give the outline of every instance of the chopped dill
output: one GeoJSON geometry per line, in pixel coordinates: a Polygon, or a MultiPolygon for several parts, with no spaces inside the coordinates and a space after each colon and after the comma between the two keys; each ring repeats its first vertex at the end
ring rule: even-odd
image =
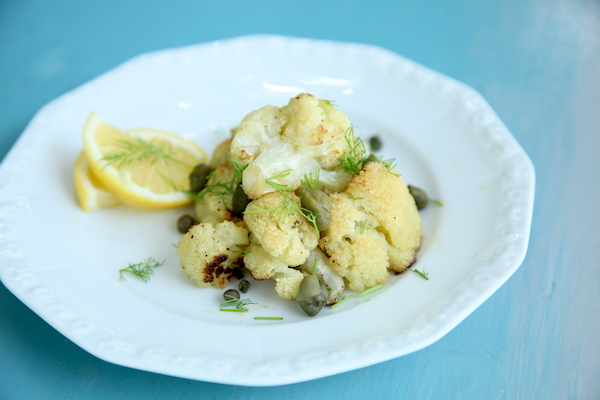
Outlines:
{"type": "Polygon", "coordinates": [[[338,302],[332,305],[331,306],[332,309],[336,308],[349,301],[353,298],[353,295],[345,296],[344,297],[341,293],[341,300],[338,302]]]}
{"type": "Polygon", "coordinates": [[[375,286],[374,286],[363,291],[358,294],[357,297],[360,298],[368,295],[374,292],[383,288],[383,284],[379,284],[375,286]]]}
{"type": "Polygon", "coordinates": [[[442,202],[438,200],[428,199],[429,202],[438,206],[443,206],[443,203],[442,202]]]}
{"type": "Polygon", "coordinates": [[[150,257],[142,262],[134,264],[129,263],[127,267],[119,270],[120,276],[120,280],[122,281],[126,280],[123,274],[125,273],[129,273],[138,277],[145,282],[149,281],[151,276],[154,273],[153,268],[159,267],[163,265],[165,261],[159,262],[150,257]]]}
{"type": "Polygon", "coordinates": [[[256,316],[258,317],[254,317],[254,320],[282,320],[285,318],[281,317],[260,317],[256,316]]]}
{"type": "Polygon", "coordinates": [[[361,222],[360,220],[359,226],[360,234],[363,234],[365,231],[367,223],[367,220],[362,220],[361,222]]]}

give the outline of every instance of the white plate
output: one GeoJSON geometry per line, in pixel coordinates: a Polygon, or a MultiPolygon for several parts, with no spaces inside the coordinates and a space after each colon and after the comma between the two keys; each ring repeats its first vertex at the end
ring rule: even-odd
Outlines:
{"type": "Polygon", "coordinates": [[[124,366],[198,380],[252,386],[289,384],[344,372],[411,353],[435,342],[470,314],[511,276],[526,255],[533,204],[534,172],[530,160],[487,103],[473,89],[383,49],[370,46],[272,36],[250,36],[141,55],[48,104],[34,118],[0,167],[0,275],[3,283],[32,310],[72,341],[99,358],[124,366]],[[169,130],[193,139],[210,151],[247,112],[267,104],[282,105],[302,90],[333,101],[348,115],[364,138],[378,132],[384,139],[384,155],[394,157],[406,182],[425,188],[433,198],[443,201],[443,206],[430,206],[423,211],[424,240],[415,268],[429,273],[429,281],[411,272],[394,277],[368,301],[356,300],[312,318],[304,316],[295,303],[278,299],[268,282],[254,283],[247,296],[258,303],[246,315],[218,312],[221,292],[215,289],[198,289],[182,274],[173,245],[179,240],[174,221],[184,210],[145,212],[122,206],[86,214],[75,205],[71,167],[81,147],[80,131],[86,117],[92,110],[119,128],[147,126],[169,130]],[[119,282],[119,269],[150,256],[166,261],[147,284],[133,277],[119,282]],[[254,316],[285,317],[277,322],[254,321],[254,316]]]}

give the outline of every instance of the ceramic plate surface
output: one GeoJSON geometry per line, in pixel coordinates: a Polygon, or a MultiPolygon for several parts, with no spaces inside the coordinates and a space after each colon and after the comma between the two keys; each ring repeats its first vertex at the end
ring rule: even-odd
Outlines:
{"type": "Polygon", "coordinates": [[[419,350],[438,340],[471,313],[509,278],[525,258],[533,206],[534,172],[530,160],[484,99],[471,88],[383,49],[372,46],[259,35],[150,53],[133,59],[48,104],[35,116],[4,161],[0,170],[0,275],[5,286],[42,318],[83,349],[106,361],[134,368],[191,379],[248,386],[270,386],[305,381],[371,365],[419,350]],[[219,312],[221,290],[196,288],[183,274],[174,246],[179,239],[174,220],[187,209],[147,212],[121,206],[84,214],[77,206],[73,193],[72,166],[82,146],[81,127],[92,110],[119,128],[153,127],[181,134],[211,151],[248,112],[268,104],[281,105],[303,90],[332,101],[348,115],[363,139],[378,133],[384,140],[383,156],[393,157],[406,182],[423,188],[444,206],[429,205],[422,213],[424,237],[415,268],[428,273],[429,281],[411,272],[392,277],[382,290],[311,318],[304,315],[296,304],[278,299],[270,282],[254,283],[247,296],[257,303],[245,314],[219,312]],[[165,261],[147,284],[134,277],[119,281],[119,269],[149,257],[165,261]],[[284,317],[279,321],[256,321],[255,316],[284,317]]]}

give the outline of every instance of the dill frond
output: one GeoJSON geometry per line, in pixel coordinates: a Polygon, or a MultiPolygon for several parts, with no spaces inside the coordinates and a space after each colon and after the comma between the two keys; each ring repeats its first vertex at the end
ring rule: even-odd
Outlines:
{"type": "Polygon", "coordinates": [[[210,194],[221,196],[233,195],[238,185],[242,182],[243,172],[247,166],[242,164],[238,160],[231,159],[234,171],[232,178],[228,181],[223,182],[215,179],[215,171],[214,169],[208,174],[207,179],[208,184],[199,192],[193,195],[196,201],[201,200],[205,195],[210,194]]]}
{"type": "Polygon", "coordinates": [[[123,139],[116,141],[115,145],[118,148],[101,159],[118,169],[121,167],[129,167],[149,161],[152,164],[161,161],[168,165],[170,163],[178,164],[183,166],[190,167],[188,164],[173,156],[173,150],[170,144],[165,141],[162,145],[158,145],[151,140],[147,141],[139,137],[137,137],[132,140],[127,140],[123,139]]]}
{"type": "Polygon", "coordinates": [[[292,216],[294,212],[298,212],[309,222],[313,225],[317,233],[319,233],[317,222],[317,213],[302,207],[295,202],[291,195],[292,192],[296,189],[295,187],[279,183],[274,180],[285,177],[291,173],[292,169],[287,169],[276,175],[266,179],[266,183],[275,189],[283,196],[283,200],[276,206],[270,209],[266,209],[255,206],[253,209],[244,211],[245,214],[258,213],[266,212],[270,214],[279,210],[279,215],[280,221],[285,221],[288,217],[292,216]]]}
{"type": "Polygon", "coordinates": [[[302,186],[306,189],[310,188],[314,189],[319,190],[320,172],[321,170],[317,167],[314,172],[314,175],[312,171],[308,174],[304,175],[304,179],[302,181],[302,186]]]}
{"type": "Polygon", "coordinates": [[[248,311],[246,307],[247,305],[258,304],[249,299],[239,299],[233,296],[227,295],[228,300],[221,302],[220,306],[222,311],[230,311],[239,310],[248,311]],[[226,307],[236,307],[233,309],[226,309],[226,307]]]}
{"type": "Polygon", "coordinates": [[[340,157],[340,166],[342,170],[351,175],[357,175],[362,169],[362,167],[367,157],[366,147],[362,139],[354,134],[354,129],[352,125],[345,131],[345,139],[350,149],[340,157]]]}
{"type": "Polygon", "coordinates": [[[292,169],[287,169],[272,177],[266,179],[266,183],[280,192],[285,191],[292,191],[296,188],[288,185],[284,185],[274,181],[277,179],[282,178],[287,176],[291,173],[292,169]]]}
{"type": "Polygon", "coordinates": [[[415,269],[410,269],[409,267],[409,270],[414,272],[416,273],[426,280],[429,280],[428,275],[428,273],[423,270],[424,271],[420,271],[415,269]]]}
{"type": "Polygon", "coordinates": [[[394,158],[388,159],[383,159],[381,156],[376,159],[384,164],[385,164],[386,168],[384,171],[398,177],[402,176],[398,173],[393,171],[396,167],[395,160],[394,158]]]}
{"type": "Polygon", "coordinates": [[[119,270],[120,274],[120,280],[123,281],[125,280],[124,273],[129,273],[138,277],[145,282],[149,281],[151,276],[154,272],[153,269],[162,266],[164,263],[164,261],[158,262],[151,257],[150,257],[142,262],[134,264],[129,263],[128,267],[119,270]]]}

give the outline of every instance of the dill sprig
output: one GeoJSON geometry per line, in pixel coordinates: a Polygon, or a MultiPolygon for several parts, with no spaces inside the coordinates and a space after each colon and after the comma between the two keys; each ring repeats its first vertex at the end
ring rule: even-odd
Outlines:
{"type": "Polygon", "coordinates": [[[233,182],[232,182],[234,187],[241,183],[243,178],[243,173],[246,168],[247,168],[248,164],[245,165],[238,161],[234,159],[231,159],[232,164],[234,168],[234,173],[233,182]]]}
{"type": "Polygon", "coordinates": [[[423,270],[424,271],[421,271],[414,269],[409,268],[409,270],[416,273],[426,280],[429,280],[428,275],[428,273],[423,270]]]}
{"type": "Polygon", "coordinates": [[[291,191],[295,190],[295,187],[278,183],[279,182],[275,182],[275,179],[278,179],[283,178],[289,175],[292,171],[292,169],[287,169],[276,175],[266,179],[266,183],[280,192],[287,191],[291,191]]]}
{"type": "Polygon", "coordinates": [[[360,172],[365,161],[368,158],[365,144],[361,138],[355,135],[353,126],[350,126],[345,133],[345,139],[350,149],[340,157],[340,167],[347,173],[351,175],[356,175],[360,172]]]}
{"type": "Polygon", "coordinates": [[[258,304],[249,299],[240,299],[236,297],[229,295],[224,296],[228,299],[220,303],[220,311],[226,311],[243,312],[248,311],[247,306],[253,304],[258,304]],[[233,308],[227,308],[229,307],[235,307],[233,308]]]}
{"type": "Polygon", "coordinates": [[[284,198],[278,205],[270,209],[265,209],[260,207],[256,207],[252,210],[248,210],[244,211],[245,214],[256,213],[272,213],[278,211],[280,212],[279,217],[281,221],[285,221],[289,217],[296,211],[300,213],[307,221],[311,223],[317,232],[319,233],[317,222],[317,213],[300,206],[294,200],[290,194],[297,188],[274,181],[277,179],[283,178],[287,176],[291,173],[292,169],[287,169],[276,175],[266,179],[266,183],[278,191],[284,198]]]}
{"type": "Polygon", "coordinates": [[[141,262],[133,264],[129,263],[128,267],[119,270],[120,276],[120,280],[123,281],[125,280],[124,273],[129,273],[136,276],[140,278],[145,282],[149,281],[151,276],[154,273],[153,268],[159,267],[163,265],[165,261],[157,262],[154,258],[150,257],[141,262]]]}
{"type": "Polygon", "coordinates": [[[398,177],[402,176],[400,174],[394,171],[395,167],[396,169],[395,158],[387,159],[385,159],[381,158],[383,157],[379,157],[376,159],[384,164],[385,164],[386,168],[384,171],[398,177]]]}
{"type": "Polygon", "coordinates": [[[320,172],[321,170],[318,168],[316,168],[313,176],[313,172],[309,172],[311,173],[305,175],[303,180],[302,181],[302,186],[306,189],[310,188],[312,189],[319,190],[320,172]]]}
{"type": "Polygon", "coordinates": [[[384,171],[398,177],[401,175],[393,170],[396,168],[395,160],[394,158],[388,159],[384,159],[383,156],[367,155],[367,150],[364,141],[359,137],[355,135],[353,125],[345,131],[345,139],[350,149],[340,157],[340,168],[350,175],[357,175],[362,169],[365,163],[369,161],[378,161],[383,163],[387,167],[384,171]]]}
{"type": "Polygon", "coordinates": [[[151,140],[147,141],[140,137],[137,137],[132,140],[121,139],[116,141],[115,146],[118,148],[101,159],[106,161],[108,165],[112,165],[116,168],[124,167],[130,167],[148,161],[153,164],[162,160],[166,165],[173,163],[188,167],[192,167],[186,163],[172,155],[173,149],[169,143],[165,141],[162,145],[158,145],[151,140]]]}
{"type": "Polygon", "coordinates": [[[207,184],[201,191],[194,195],[196,200],[202,199],[205,195],[210,194],[217,195],[221,196],[232,195],[235,189],[236,188],[232,185],[232,181],[225,181],[227,182],[218,181],[215,176],[215,169],[208,174],[207,179],[207,184]]]}
{"type": "Polygon", "coordinates": [[[196,200],[201,200],[205,195],[210,194],[221,196],[233,195],[238,185],[242,182],[243,172],[247,166],[234,159],[231,159],[233,167],[233,175],[231,179],[227,181],[220,181],[216,179],[214,168],[207,176],[207,184],[200,192],[192,194],[196,200]]]}
{"type": "Polygon", "coordinates": [[[275,179],[286,177],[291,173],[292,169],[287,169],[276,175],[266,179],[267,184],[275,189],[284,196],[284,199],[275,207],[268,209],[260,207],[256,207],[252,210],[247,210],[243,212],[247,214],[254,213],[272,213],[280,210],[280,218],[282,221],[291,215],[300,207],[294,201],[291,196],[291,192],[296,188],[276,182],[275,179]]]}
{"type": "Polygon", "coordinates": [[[337,106],[336,102],[332,100],[322,99],[322,101],[331,107],[336,108],[334,107],[338,107],[337,106]]]}
{"type": "Polygon", "coordinates": [[[261,317],[257,316],[253,318],[255,319],[253,320],[282,320],[285,318],[281,317],[261,317]]]}
{"type": "Polygon", "coordinates": [[[312,224],[318,234],[320,233],[319,228],[317,223],[317,219],[318,213],[307,209],[303,207],[298,207],[299,212],[304,216],[306,220],[312,224]]]}

